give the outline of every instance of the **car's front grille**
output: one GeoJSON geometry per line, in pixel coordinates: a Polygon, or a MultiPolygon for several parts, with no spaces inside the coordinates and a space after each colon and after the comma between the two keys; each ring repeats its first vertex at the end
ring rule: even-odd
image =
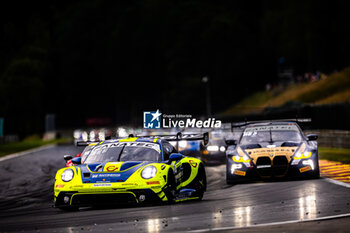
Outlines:
{"type": "Polygon", "coordinates": [[[273,160],[273,174],[276,176],[281,176],[285,175],[286,172],[288,168],[288,161],[286,157],[287,156],[275,156],[273,160]]]}
{"type": "Polygon", "coordinates": [[[256,164],[258,171],[259,175],[264,177],[273,175],[272,174],[271,163],[271,159],[268,157],[259,157],[257,160],[256,164]]]}
{"type": "Polygon", "coordinates": [[[269,177],[273,176],[278,177],[285,175],[287,171],[288,167],[288,160],[286,156],[275,156],[271,161],[272,158],[265,156],[264,157],[260,157],[257,159],[256,166],[259,174],[263,177],[269,177]]]}
{"type": "Polygon", "coordinates": [[[111,205],[116,204],[127,204],[136,203],[136,200],[134,196],[130,193],[115,193],[111,194],[80,194],[74,195],[72,201],[72,205],[92,205],[107,204],[111,205]]]}

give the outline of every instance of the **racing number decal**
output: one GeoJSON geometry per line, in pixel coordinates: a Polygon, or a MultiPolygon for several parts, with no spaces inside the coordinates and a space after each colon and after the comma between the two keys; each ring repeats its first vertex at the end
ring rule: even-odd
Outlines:
{"type": "Polygon", "coordinates": [[[117,166],[115,166],[111,165],[113,166],[109,166],[105,169],[108,170],[106,171],[113,172],[119,169],[119,167],[117,166]]]}
{"type": "Polygon", "coordinates": [[[195,168],[196,168],[198,164],[192,160],[189,160],[190,165],[194,167],[195,168]]]}

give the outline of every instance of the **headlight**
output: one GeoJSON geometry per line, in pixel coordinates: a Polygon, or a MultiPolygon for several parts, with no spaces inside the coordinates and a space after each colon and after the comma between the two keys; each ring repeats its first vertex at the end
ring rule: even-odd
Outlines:
{"type": "Polygon", "coordinates": [[[298,152],[293,156],[298,159],[301,157],[301,153],[299,152],[298,152]]]}
{"type": "Polygon", "coordinates": [[[68,182],[72,180],[74,176],[74,173],[72,169],[68,169],[66,170],[62,173],[62,177],[61,178],[64,182],[68,182]]]}
{"type": "Polygon", "coordinates": [[[250,162],[250,158],[246,155],[244,154],[242,157],[238,155],[233,156],[232,158],[234,162],[250,162]]]}
{"type": "Polygon", "coordinates": [[[294,159],[305,159],[311,157],[312,153],[313,152],[308,151],[304,151],[303,153],[298,152],[294,155],[294,159]]]}
{"type": "Polygon", "coordinates": [[[245,156],[244,154],[243,159],[245,161],[249,160],[249,158],[246,154],[245,156]]]}
{"type": "Polygon", "coordinates": [[[214,152],[219,151],[219,147],[218,146],[210,145],[212,146],[208,146],[207,149],[209,151],[213,151],[214,152]]]}
{"type": "Polygon", "coordinates": [[[223,146],[221,146],[220,149],[221,152],[225,152],[226,148],[223,146]]]}
{"type": "Polygon", "coordinates": [[[147,179],[153,178],[156,174],[157,170],[156,167],[151,165],[152,166],[149,166],[143,169],[142,173],[141,174],[142,178],[147,179]]]}

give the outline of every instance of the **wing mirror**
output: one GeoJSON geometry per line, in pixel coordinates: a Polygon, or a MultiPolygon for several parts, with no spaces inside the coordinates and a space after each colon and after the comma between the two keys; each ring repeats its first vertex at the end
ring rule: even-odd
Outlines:
{"type": "Polygon", "coordinates": [[[72,159],[73,157],[70,155],[64,155],[64,160],[67,161],[72,159]]]}
{"type": "Polygon", "coordinates": [[[203,134],[203,137],[204,145],[207,145],[209,142],[209,136],[208,132],[207,132],[203,134]]]}
{"type": "Polygon", "coordinates": [[[182,154],[176,153],[172,153],[169,158],[169,162],[167,163],[171,164],[174,160],[175,161],[181,160],[184,156],[182,154]]]}
{"type": "Polygon", "coordinates": [[[81,164],[81,157],[76,157],[72,159],[72,163],[76,165],[79,164],[81,164]]]}
{"type": "Polygon", "coordinates": [[[311,135],[307,135],[307,139],[310,141],[314,141],[318,139],[318,135],[314,134],[309,134],[311,135]]]}
{"type": "Polygon", "coordinates": [[[226,145],[230,146],[235,145],[237,145],[237,140],[229,139],[227,140],[225,140],[226,145]]]}

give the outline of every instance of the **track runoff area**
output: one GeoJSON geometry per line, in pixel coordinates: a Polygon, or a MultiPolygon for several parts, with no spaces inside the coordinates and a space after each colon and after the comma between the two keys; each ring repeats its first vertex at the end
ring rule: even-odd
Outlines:
{"type": "Polygon", "coordinates": [[[335,162],[326,160],[320,160],[319,162],[321,175],[322,177],[326,177],[332,179],[336,181],[347,183],[350,188],[350,164],[343,164],[339,162],[335,162]]]}

